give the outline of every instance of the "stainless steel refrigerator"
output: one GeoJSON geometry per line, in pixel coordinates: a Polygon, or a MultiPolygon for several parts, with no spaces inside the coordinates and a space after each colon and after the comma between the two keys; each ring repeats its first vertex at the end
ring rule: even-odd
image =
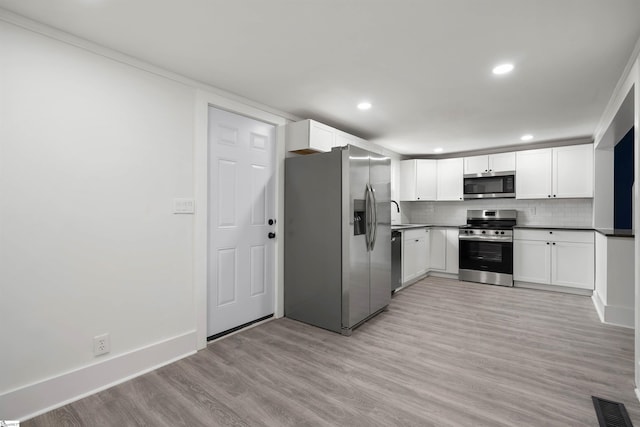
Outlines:
{"type": "Polygon", "coordinates": [[[285,162],[285,221],[284,260],[285,264],[284,293],[285,316],[297,320],[349,336],[354,328],[389,305],[391,293],[390,167],[390,158],[352,146],[334,148],[332,152],[287,158],[285,162]]]}

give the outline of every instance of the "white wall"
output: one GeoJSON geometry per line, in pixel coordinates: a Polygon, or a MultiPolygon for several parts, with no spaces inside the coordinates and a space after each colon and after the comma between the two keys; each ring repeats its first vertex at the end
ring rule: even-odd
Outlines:
{"type": "Polygon", "coordinates": [[[595,291],[592,297],[600,318],[602,322],[634,328],[634,296],[635,292],[634,279],[634,264],[635,258],[634,239],[626,237],[608,237],[596,232],[595,247],[596,272],[595,277],[595,291]]]}
{"type": "MultiPolygon", "coordinates": [[[[634,137],[634,180],[636,184],[634,188],[634,204],[636,208],[634,214],[634,235],[638,236],[638,226],[640,222],[639,201],[638,182],[640,178],[640,132],[637,131],[640,127],[640,41],[639,39],[621,77],[594,133],[594,147],[598,147],[602,143],[606,145],[609,140],[607,133],[621,111],[625,110],[624,106],[629,97],[630,91],[633,91],[633,111],[630,111],[636,131],[634,137]]],[[[640,382],[640,316],[635,315],[635,375],[636,395],[640,400],[640,389],[638,389],[640,382]]],[[[640,265],[636,256],[635,269],[635,314],[640,313],[640,265]]],[[[636,254],[640,253],[640,240],[636,237],[634,241],[636,254]]]]}
{"type": "MultiPolygon", "coordinates": [[[[0,354],[0,418],[24,416],[9,397],[15,390],[194,331],[193,254],[193,215],[173,215],[172,198],[193,196],[194,89],[0,21],[0,213],[0,333],[2,350],[0,354]],[[111,335],[111,354],[95,358],[92,352],[92,337],[107,332],[111,335]]],[[[172,357],[195,349],[195,343],[180,349],[172,357]]],[[[42,402],[23,403],[32,409],[42,402]]]]}

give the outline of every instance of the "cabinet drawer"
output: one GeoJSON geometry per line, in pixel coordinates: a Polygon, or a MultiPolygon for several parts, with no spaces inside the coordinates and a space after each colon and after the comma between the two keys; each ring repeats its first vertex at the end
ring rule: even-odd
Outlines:
{"type": "Polygon", "coordinates": [[[428,231],[430,231],[426,228],[416,228],[414,229],[409,229],[403,230],[403,241],[412,240],[423,238],[424,238],[428,235],[428,231]]]}
{"type": "Polygon", "coordinates": [[[553,241],[558,242],[563,242],[586,243],[594,243],[594,231],[573,231],[557,230],[553,230],[553,241]]]}
{"type": "Polygon", "coordinates": [[[580,231],[558,230],[539,230],[517,229],[514,232],[514,240],[550,241],[557,242],[594,243],[594,235],[592,231],[580,231]]]}
{"type": "Polygon", "coordinates": [[[550,230],[542,230],[520,229],[515,229],[513,234],[514,240],[520,240],[543,241],[549,241],[551,237],[550,230]]]}

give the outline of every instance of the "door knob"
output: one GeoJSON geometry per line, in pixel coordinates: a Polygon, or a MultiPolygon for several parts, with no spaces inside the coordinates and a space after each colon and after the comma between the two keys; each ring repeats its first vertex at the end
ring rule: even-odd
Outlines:
{"type": "Polygon", "coordinates": [[[274,225],[276,222],[276,220],[274,219],[269,219],[268,222],[269,225],[274,225]]]}
{"type": "Polygon", "coordinates": [[[272,239],[276,237],[276,234],[273,232],[269,232],[268,234],[268,238],[271,239],[272,239]]]}

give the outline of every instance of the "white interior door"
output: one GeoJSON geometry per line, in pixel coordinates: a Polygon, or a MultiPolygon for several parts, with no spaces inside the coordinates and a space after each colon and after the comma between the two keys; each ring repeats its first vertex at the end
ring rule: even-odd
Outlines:
{"type": "Polygon", "coordinates": [[[275,144],[275,126],[229,112],[210,107],[208,118],[209,175],[208,180],[209,203],[207,336],[212,336],[248,323],[274,313],[274,240],[269,238],[269,233],[275,233],[276,226],[269,224],[269,220],[275,220],[275,176],[274,172],[275,144]]]}

